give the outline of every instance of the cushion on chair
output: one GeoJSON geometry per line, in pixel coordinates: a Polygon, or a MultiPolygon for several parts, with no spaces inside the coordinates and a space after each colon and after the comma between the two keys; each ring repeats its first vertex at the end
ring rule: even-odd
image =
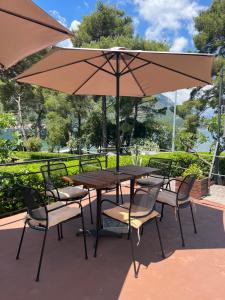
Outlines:
{"type": "MultiPolygon", "coordinates": [[[[48,213],[48,220],[49,220],[48,224],[48,228],[58,224],[69,219],[77,216],[81,213],[81,209],[78,207],[74,207],[67,205],[65,207],[65,203],[61,202],[62,201],[57,201],[57,202],[47,205],[47,209],[49,210],[57,208],[59,208],[48,213]]],[[[46,227],[46,221],[42,221],[30,218],[29,213],[26,218],[29,219],[29,223],[34,226],[42,226],[46,227]]],[[[46,216],[45,211],[43,207],[41,207],[37,209],[39,213],[39,215],[43,217],[44,219],[46,216]]]]}
{"type": "MultiPolygon", "coordinates": [[[[176,205],[176,200],[177,194],[173,192],[166,190],[162,190],[164,191],[160,191],[158,195],[157,202],[163,203],[175,207],[177,204],[176,205]]],[[[190,197],[186,200],[178,200],[178,206],[179,205],[185,204],[191,200],[190,197]]]]}
{"type": "Polygon", "coordinates": [[[47,196],[56,198],[62,200],[70,200],[79,199],[85,197],[88,193],[89,192],[85,189],[79,188],[80,187],[67,186],[69,187],[58,188],[60,189],[54,189],[50,191],[47,191],[46,194],[47,196]],[[57,194],[57,190],[58,190],[58,192],[57,194]],[[58,195],[59,192],[59,197],[58,195]]]}
{"type": "MultiPolygon", "coordinates": [[[[129,204],[124,204],[123,207],[119,206],[116,206],[110,209],[107,209],[103,211],[103,214],[107,215],[107,216],[117,220],[123,223],[129,224],[129,210],[124,207],[130,208],[129,207],[130,204],[128,203],[129,204]]],[[[152,211],[150,214],[144,217],[139,218],[131,217],[131,226],[136,229],[140,228],[142,225],[151,219],[152,219],[160,215],[157,211],[152,211]]],[[[146,209],[139,206],[132,205],[132,215],[138,214],[136,215],[146,214],[146,209]]]]}
{"type": "Polygon", "coordinates": [[[137,183],[142,186],[152,186],[162,183],[162,184],[165,183],[165,180],[163,180],[163,176],[151,177],[152,176],[143,178],[137,180],[137,183]]]}

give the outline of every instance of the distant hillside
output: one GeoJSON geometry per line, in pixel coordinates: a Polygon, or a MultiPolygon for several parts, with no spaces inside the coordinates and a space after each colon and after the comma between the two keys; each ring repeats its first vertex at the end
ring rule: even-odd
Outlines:
{"type": "MultiPolygon", "coordinates": [[[[155,106],[157,110],[158,109],[167,108],[166,114],[164,115],[157,115],[157,117],[156,118],[166,123],[171,126],[173,125],[173,109],[174,105],[173,101],[169,98],[161,94],[157,96],[158,101],[155,106]]],[[[176,116],[176,127],[182,127],[183,125],[183,119],[178,116],[176,116]]]]}

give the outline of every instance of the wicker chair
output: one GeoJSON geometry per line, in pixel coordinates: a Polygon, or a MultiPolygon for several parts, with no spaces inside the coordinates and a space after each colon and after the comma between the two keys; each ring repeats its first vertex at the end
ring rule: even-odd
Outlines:
{"type": "Polygon", "coordinates": [[[22,244],[27,225],[32,229],[44,232],[44,236],[41,251],[36,278],[36,281],[39,281],[40,272],[42,263],[43,257],[47,234],[48,230],[53,226],[57,226],[58,234],[58,239],[61,240],[62,236],[60,230],[60,225],[64,222],[68,221],[75,218],[81,217],[82,221],[85,256],[85,260],[88,258],[87,253],[86,241],[84,221],[83,213],[81,204],[78,202],[76,203],[77,207],[72,207],[60,201],[58,201],[48,205],[46,205],[43,199],[41,194],[36,190],[30,187],[24,186],[18,186],[22,193],[24,203],[27,208],[27,214],[24,225],[18,249],[16,259],[19,259],[22,244]]]}
{"type": "Polygon", "coordinates": [[[148,177],[142,178],[137,180],[137,182],[141,187],[148,186],[153,186],[158,182],[162,180],[163,180],[163,186],[167,186],[167,184],[170,188],[170,182],[169,180],[171,172],[172,161],[171,159],[161,158],[150,158],[149,161],[148,166],[151,167],[159,169],[159,171],[155,173],[148,177]]]}
{"type": "MultiPolygon", "coordinates": [[[[102,210],[102,215],[128,225],[129,233],[128,233],[131,245],[131,250],[135,277],[139,276],[138,275],[138,270],[136,266],[135,260],[134,247],[134,243],[132,235],[132,230],[137,230],[139,239],[140,239],[140,229],[143,234],[143,228],[146,223],[150,221],[155,220],[157,230],[161,249],[162,254],[163,258],[165,257],[157,219],[160,215],[155,209],[155,205],[156,201],[162,182],[161,182],[150,189],[137,189],[131,202],[123,205],[119,205],[107,199],[102,200],[101,206],[105,203],[109,203],[114,207],[102,210]]],[[[99,237],[99,230],[101,230],[101,224],[99,224],[96,236],[95,252],[95,256],[97,256],[97,252],[99,237]]]]}
{"type": "MultiPolygon", "coordinates": [[[[41,172],[44,180],[45,190],[45,195],[50,198],[54,199],[54,201],[64,201],[67,203],[75,202],[79,201],[79,202],[84,199],[84,197],[88,195],[88,191],[89,190],[78,187],[71,186],[67,183],[64,182],[62,178],[64,176],[68,176],[68,172],[67,168],[65,164],[60,162],[61,163],[56,163],[48,165],[44,165],[40,167],[41,172]]],[[[93,219],[91,203],[91,202],[89,198],[89,203],[91,222],[93,225],[93,219]]]]}
{"type": "MultiPolygon", "coordinates": [[[[101,162],[98,158],[93,158],[89,159],[81,159],[80,162],[81,171],[84,172],[89,172],[94,171],[103,170],[101,162]]],[[[105,192],[109,192],[116,189],[117,188],[116,185],[112,185],[108,187],[103,189],[105,192]]],[[[123,203],[123,199],[122,188],[121,183],[119,186],[121,198],[121,202],[123,203]]],[[[88,189],[89,195],[89,202],[90,200],[90,189],[88,189]]]]}
{"type": "Polygon", "coordinates": [[[165,189],[160,192],[159,193],[157,200],[157,202],[162,204],[161,216],[161,220],[163,216],[164,205],[168,205],[175,208],[175,210],[178,216],[179,225],[182,242],[182,245],[184,248],[185,244],[183,234],[183,232],[180,215],[180,209],[184,208],[188,206],[190,207],[193,224],[194,228],[194,232],[197,233],[196,226],[194,218],[193,211],[190,194],[191,190],[196,178],[196,174],[192,174],[187,176],[182,180],[174,179],[169,180],[171,181],[176,180],[180,181],[180,185],[177,192],[165,189]]]}

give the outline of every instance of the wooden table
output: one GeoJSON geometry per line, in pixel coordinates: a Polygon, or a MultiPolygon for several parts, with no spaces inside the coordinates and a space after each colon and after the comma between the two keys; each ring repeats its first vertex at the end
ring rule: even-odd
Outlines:
{"type": "Polygon", "coordinates": [[[113,185],[117,186],[117,197],[119,194],[119,186],[120,182],[124,182],[125,181],[130,180],[130,196],[132,200],[134,194],[134,190],[135,180],[143,176],[148,175],[154,172],[158,171],[158,169],[149,167],[145,167],[135,166],[131,166],[124,166],[120,167],[120,171],[121,172],[117,173],[115,168],[111,168],[103,170],[96,171],[90,172],[86,172],[70,176],[64,176],[63,179],[68,182],[74,185],[83,185],[88,188],[92,188],[96,189],[97,197],[97,203],[96,226],[96,230],[100,230],[101,226],[101,210],[102,190],[108,187],[113,185]]]}

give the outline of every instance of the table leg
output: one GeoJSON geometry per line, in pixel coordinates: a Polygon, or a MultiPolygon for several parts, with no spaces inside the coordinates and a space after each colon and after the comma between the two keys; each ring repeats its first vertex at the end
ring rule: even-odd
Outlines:
{"type": "Polygon", "coordinates": [[[134,194],[135,181],[135,177],[132,177],[130,181],[130,201],[132,201],[134,194]]]}
{"type": "Polygon", "coordinates": [[[119,204],[120,192],[119,188],[119,184],[117,184],[116,187],[116,203],[119,204]]]}

